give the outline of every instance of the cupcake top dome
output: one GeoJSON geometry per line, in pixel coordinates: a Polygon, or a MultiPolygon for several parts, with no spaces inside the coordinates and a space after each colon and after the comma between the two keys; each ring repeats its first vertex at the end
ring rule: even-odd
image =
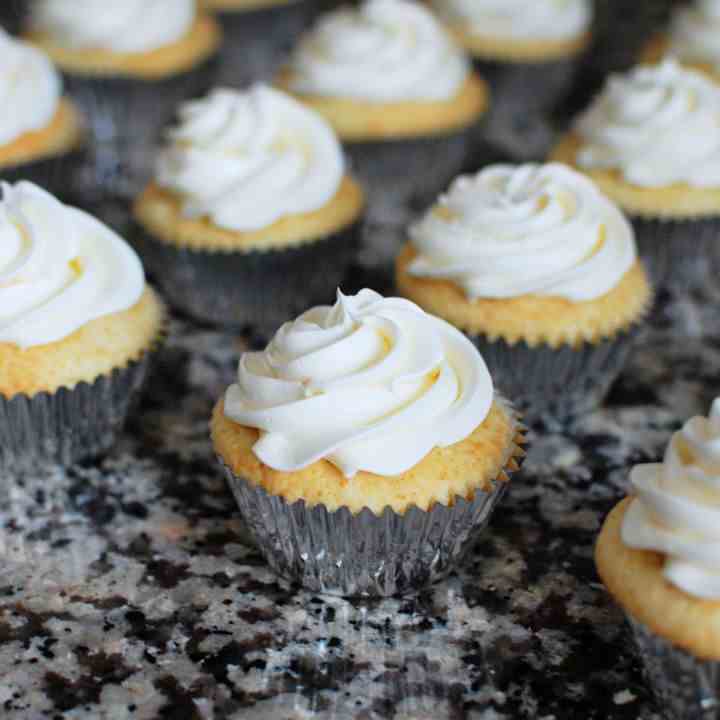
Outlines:
{"type": "Polygon", "coordinates": [[[190,31],[196,16],[196,0],[125,0],[113,2],[101,0],[34,0],[31,6],[30,24],[33,30],[44,34],[58,46],[73,49],[90,49],[105,50],[117,53],[143,53],[156,50],[179,41],[190,31]]]}
{"type": "Polygon", "coordinates": [[[60,76],[50,60],[43,52],[28,44],[13,38],[4,31],[0,29],[0,95],[3,105],[3,111],[0,117],[0,145],[9,144],[25,133],[40,130],[48,126],[57,111],[62,91],[62,84],[60,76]]]}
{"type": "Polygon", "coordinates": [[[692,62],[710,63],[720,72],[720,0],[697,0],[689,7],[678,8],[673,17],[669,32],[670,41],[668,52],[683,61],[692,62]]]}
{"type": "Polygon", "coordinates": [[[261,431],[252,451],[263,464],[280,471],[298,471],[324,458],[349,478],[362,471],[393,477],[413,467],[435,447],[445,447],[464,440],[485,420],[493,401],[493,383],[482,358],[471,342],[449,324],[428,314],[407,300],[383,297],[370,289],[347,297],[339,292],[334,306],[319,306],[282,326],[264,351],[245,353],[240,359],[237,382],[227,390],[224,402],[225,416],[238,423],[261,431]]]}
{"type": "Polygon", "coordinates": [[[695,417],[686,422],[682,429],[673,435],[662,463],[637,465],[631,473],[631,482],[636,496],[631,502],[624,516],[621,535],[623,543],[632,549],[656,552],[664,556],[663,575],[670,583],[695,598],[720,601],[720,464],[720,397],[713,402],[709,417],[695,417]]]}
{"type": "Polygon", "coordinates": [[[411,227],[410,237],[417,254],[408,267],[410,275],[450,280],[462,288],[468,298],[508,298],[526,295],[555,296],[578,302],[602,297],[617,285],[636,260],[636,246],[632,228],[621,212],[590,180],[566,166],[558,164],[491,165],[476,175],[460,177],[418,223],[411,227]]]}
{"type": "Polygon", "coordinates": [[[128,309],[139,301],[145,286],[144,273],[138,257],[128,244],[102,223],[83,211],[63,204],[45,191],[29,182],[22,181],[14,185],[3,184],[0,205],[0,343],[9,343],[25,348],[55,342],[64,338],[94,319],[128,309]]]}
{"type": "Polygon", "coordinates": [[[157,185],[181,194],[185,216],[192,218],[208,216],[217,227],[240,231],[251,231],[267,227],[285,216],[314,211],[323,207],[335,196],[344,176],[344,162],[340,145],[333,131],[322,117],[280,91],[261,85],[257,85],[246,91],[218,88],[204,98],[186,103],[180,108],[180,124],[169,132],[167,144],[159,156],[156,175],[157,185]]]}
{"type": "Polygon", "coordinates": [[[454,97],[465,83],[469,70],[468,61],[435,17],[420,4],[406,0],[367,0],[359,8],[341,8],[322,17],[314,28],[302,39],[291,60],[291,90],[302,94],[338,97],[381,102],[404,101],[443,101],[454,97]]]}
{"type": "Polygon", "coordinates": [[[612,76],[600,94],[577,122],[575,130],[581,141],[575,162],[583,169],[616,169],[630,183],[645,188],[662,187],[677,183],[699,188],[720,187],[720,88],[703,74],[681,67],[675,60],[667,60],[657,66],[640,66],[625,74],[612,76]]]}

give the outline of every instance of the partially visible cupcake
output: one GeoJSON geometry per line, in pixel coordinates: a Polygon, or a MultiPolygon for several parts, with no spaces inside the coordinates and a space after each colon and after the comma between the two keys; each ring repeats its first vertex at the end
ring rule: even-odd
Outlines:
{"type": "Polygon", "coordinates": [[[114,441],[146,374],[149,358],[163,335],[164,307],[145,280],[139,258],[122,239],[92,216],[62,203],[32,183],[22,182],[13,185],[3,184],[0,206],[0,467],[4,472],[72,462],[105,451],[114,441]]]}
{"type": "Polygon", "coordinates": [[[522,458],[522,431],[510,406],[494,392],[492,380],[480,354],[460,332],[407,301],[364,290],[354,296],[338,295],[335,305],[313,308],[280,328],[264,352],[246,353],[240,359],[237,381],[216,405],[211,423],[213,444],[256,544],[274,570],[312,590],[347,595],[390,595],[415,591],[447,574],[467,550],[507,487],[509,476],[522,458]]]}
{"type": "Polygon", "coordinates": [[[667,717],[677,720],[716,718],[720,699],[720,400],[715,399],[709,417],[693,417],[671,439],[662,464],[636,465],[631,474],[632,496],[621,502],[606,519],[599,538],[595,555],[598,572],[611,595],[624,611],[633,630],[646,675],[667,717]]]}
{"type": "Polygon", "coordinates": [[[0,95],[4,101],[4,107],[0,120],[0,178],[9,181],[24,178],[59,192],[68,190],[72,183],[73,176],[81,159],[85,136],[83,121],[80,113],[71,100],[62,96],[62,80],[47,56],[36,48],[17,40],[0,30],[0,95]]]}
{"type": "Polygon", "coordinates": [[[668,55],[678,59],[682,64],[704,72],[720,85],[720,0],[694,0],[690,6],[679,7],[674,11],[668,31],[654,36],[644,50],[642,61],[646,63],[656,63],[668,55]]]}
{"type": "Polygon", "coordinates": [[[635,331],[651,305],[652,291],[636,253],[632,228],[618,209],[585,177],[560,164],[543,165],[493,165],[474,176],[460,177],[419,222],[410,229],[410,241],[398,256],[396,271],[397,286],[402,295],[462,330],[479,349],[501,391],[533,418],[559,423],[591,411],[600,403],[625,363],[635,331]]]}
{"type": "Polygon", "coordinates": [[[466,161],[474,129],[488,107],[488,91],[482,79],[471,71],[467,58],[428,10],[416,3],[405,0],[368,0],[355,9],[347,7],[324,15],[296,48],[287,67],[281,73],[276,83],[326,118],[340,138],[355,170],[370,192],[371,210],[414,200],[424,204],[445,187],[466,161]]]}
{"type": "Polygon", "coordinates": [[[317,5],[317,0],[200,0],[200,5],[217,17],[222,26],[224,37],[219,72],[217,80],[219,84],[237,87],[255,81],[270,81],[282,60],[286,57],[295,40],[311,21],[317,5]]]}
{"type": "Polygon", "coordinates": [[[522,108],[526,111],[548,109],[570,89],[579,63],[591,42],[592,0],[437,0],[430,0],[430,5],[474,59],[477,68],[490,82],[495,100],[501,105],[522,108]]]}
{"type": "Polygon", "coordinates": [[[331,296],[356,252],[364,206],[363,189],[346,173],[340,145],[331,128],[320,116],[279,91],[258,84],[246,92],[217,88],[205,98],[182,105],[179,125],[171,131],[158,160],[156,176],[135,202],[136,240],[148,265],[172,303],[196,318],[210,322],[273,330],[288,315],[331,296]]]}
{"type": "Polygon", "coordinates": [[[623,75],[612,76],[599,96],[581,116],[552,153],[552,159],[572,165],[586,174],[632,218],[641,254],[646,261],[656,282],[682,286],[692,285],[715,273],[720,266],[720,88],[701,73],[680,67],[675,61],[668,60],[657,66],[640,66],[623,75]]]}
{"type": "Polygon", "coordinates": [[[149,176],[149,162],[160,129],[179,102],[208,88],[212,78],[212,59],[220,44],[221,35],[217,23],[207,14],[197,11],[195,0],[124,0],[120,3],[101,0],[32,0],[26,38],[46,52],[64,73],[67,88],[86,113],[94,135],[94,160],[85,179],[87,192],[111,193],[126,196],[138,191],[149,176]]]}

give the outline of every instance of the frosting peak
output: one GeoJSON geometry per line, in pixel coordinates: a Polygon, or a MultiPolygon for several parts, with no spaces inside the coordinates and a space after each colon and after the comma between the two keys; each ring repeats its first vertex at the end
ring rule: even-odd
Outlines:
{"type": "Polygon", "coordinates": [[[636,248],[632,229],[620,211],[588,178],[561,164],[492,165],[476,175],[457,178],[446,195],[409,232],[418,254],[408,267],[412,275],[451,280],[461,287],[469,298],[507,298],[530,294],[561,297],[578,302],[598,298],[613,289],[636,260],[636,248]]]}
{"type": "Polygon", "coordinates": [[[670,38],[669,52],[684,61],[690,62],[709,63],[720,71],[720,0],[697,0],[692,6],[680,8],[674,13],[669,32],[670,38]]]}
{"type": "Polygon", "coordinates": [[[465,439],[483,422],[493,402],[493,385],[483,359],[469,340],[446,322],[429,315],[407,300],[383,297],[368,289],[352,297],[339,294],[335,306],[319,306],[282,326],[264,352],[245,353],[240,359],[237,384],[230,386],[225,397],[225,415],[236,422],[261,430],[254,452],[263,463],[279,471],[296,471],[324,458],[338,467],[348,478],[363,470],[387,476],[398,475],[413,467],[435,447],[445,447],[465,439]]]}
{"type": "Polygon", "coordinates": [[[196,14],[196,0],[123,0],[119,1],[93,0],[34,0],[31,10],[31,24],[33,28],[48,35],[57,44],[64,47],[98,49],[121,53],[137,53],[153,51],[179,41],[188,33],[194,22],[196,14]]]}
{"type": "Polygon", "coordinates": [[[62,88],[60,76],[50,60],[39,50],[28,44],[15,39],[0,29],[0,106],[5,109],[0,116],[0,145],[9,144],[25,133],[41,130],[50,124],[57,110],[62,88]]]}
{"type": "Polygon", "coordinates": [[[0,343],[11,343],[25,348],[61,340],[94,319],[128,309],[140,299],[145,284],[143,270],[137,255],[119,236],[90,215],[61,203],[51,195],[31,183],[23,181],[13,185],[3,183],[0,205],[0,343]]]}
{"type": "Polygon", "coordinates": [[[599,96],[579,119],[576,129],[583,142],[577,158],[578,165],[585,168],[614,168],[620,170],[627,181],[642,187],[660,187],[678,183],[699,187],[720,187],[720,88],[700,73],[680,67],[673,59],[658,65],[638,67],[626,74],[612,76],[599,96]]]}
{"type": "Polygon", "coordinates": [[[317,114],[283,93],[262,85],[257,85],[244,92],[228,89],[216,89],[203,99],[188,102],[180,108],[180,125],[169,133],[169,142],[160,154],[156,176],[159,185],[180,193],[183,199],[183,211],[189,217],[209,216],[217,226],[238,231],[250,231],[265,228],[285,216],[318,210],[333,199],[342,181],[344,166],[341,148],[330,126],[317,114]]]}
{"type": "Polygon", "coordinates": [[[658,552],[665,555],[664,575],[672,583],[690,595],[705,599],[720,600],[720,397],[713,402],[709,417],[693,417],[671,439],[662,464],[647,464],[636,466],[631,473],[631,481],[637,496],[627,510],[622,529],[622,541],[631,548],[658,552]]]}
{"type": "Polygon", "coordinates": [[[453,98],[463,86],[469,69],[465,56],[430,12],[420,5],[406,0],[368,0],[357,9],[345,8],[326,14],[302,40],[291,61],[293,80],[292,89],[302,93],[384,102],[403,101],[441,101],[453,98]]]}

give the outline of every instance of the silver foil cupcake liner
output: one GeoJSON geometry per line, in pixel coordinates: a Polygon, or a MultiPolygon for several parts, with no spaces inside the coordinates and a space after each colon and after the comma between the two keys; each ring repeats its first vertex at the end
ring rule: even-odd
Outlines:
{"type": "Polygon", "coordinates": [[[633,632],[643,665],[646,678],[658,701],[658,706],[668,720],[720,720],[720,661],[702,660],[679,648],[655,634],[644,625],[628,615],[628,620],[633,632]]]}
{"type": "Polygon", "coordinates": [[[640,327],[633,326],[627,330],[595,344],[586,342],[577,348],[567,345],[554,348],[544,344],[532,348],[522,341],[511,345],[502,339],[490,340],[487,336],[465,333],[482,354],[497,387],[531,422],[539,422],[550,428],[559,427],[593,411],[602,403],[612,384],[622,371],[640,327]]]}
{"type": "Polygon", "coordinates": [[[261,334],[273,333],[281,324],[314,304],[332,302],[347,267],[357,255],[362,225],[359,221],[327,237],[288,248],[264,251],[232,252],[194,250],[172,245],[155,239],[142,227],[136,224],[131,236],[147,268],[171,304],[196,319],[211,324],[251,329],[261,334]]]}
{"type": "Polygon", "coordinates": [[[428,512],[413,506],[402,515],[386,507],[380,516],[365,508],[356,515],[344,507],[332,512],[322,505],[309,506],[302,500],[290,503],[280,496],[273,495],[233,473],[223,460],[219,459],[253,540],[271,568],[279,575],[312,591],[335,595],[372,597],[400,595],[418,591],[443,578],[458,565],[486,525],[493,510],[507,489],[510,474],[518,469],[524,455],[522,427],[513,414],[516,434],[507,452],[503,469],[491,483],[487,491],[477,490],[472,498],[456,497],[449,507],[436,502],[428,512]]]}
{"type": "Polygon", "coordinates": [[[720,268],[720,217],[681,220],[649,219],[631,215],[639,253],[648,270],[654,285],[659,288],[664,287],[678,292],[689,291],[700,288],[709,283],[716,284],[720,268]]]}
{"type": "Polygon", "coordinates": [[[43,392],[30,396],[20,394],[7,399],[0,394],[0,472],[25,472],[55,466],[68,466],[80,460],[98,455],[108,450],[115,442],[133,405],[138,399],[153,356],[165,339],[164,330],[151,348],[126,366],[100,376],[93,383],[81,382],[72,388],[63,387],[53,392],[43,392]]]}
{"type": "Polygon", "coordinates": [[[108,194],[123,198],[133,198],[146,184],[150,177],[162,130],[170,121],[182,101],[201,94],[210,88],[216,71],[216,58],[211,58],[192,70],[161,80],[145,80],[140,78],[83,76],[66,74],[64,80],[68,94],[76,101],[86,117],[92,141],[86,162],[80,170],[75,181],[86,197],[92,204],[108,194]]]}
{"type": "Polygon", "coordinates": [[[297,0],[289,3],[251,10],[219,11],[215,13],[222,26],[224,41],[220,56],[220,64],[217,83],[224,86],[241,87],[257,81],[271,82],[277,70],[289,54],[301,34],[310,24],[316,13],[317,0],[297,0]]]}

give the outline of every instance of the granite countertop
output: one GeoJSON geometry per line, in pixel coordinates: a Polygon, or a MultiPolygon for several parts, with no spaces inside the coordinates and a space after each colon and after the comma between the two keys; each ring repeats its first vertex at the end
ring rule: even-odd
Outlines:
{"type": "Polygon", "coordinates": [[[276,579],[246,542],[232,498],[213,461],[207,427],[211,406],[233,375],[242,340],[178,321],[142,404],[119,445],[105,460],[39,476],[3,480],[0,496],[0,668],[0,713],[6,720],[45,718],[354,718],[361,720],[413,718],[498,720],[502,718],[657,718],[621,615],[598,583],[591,552],[602,517],[625,492],[630,464],[658,459],[672,431],[690,414],[706,411],[720,383],[720,322],[708,298],[663,299],[626,372],[612,392],[608,405],[564,434],[531,433],[532,448],[524,468],[467,565],[449,581],[410,599],[352,601],[309,594],[276,579]]]}

